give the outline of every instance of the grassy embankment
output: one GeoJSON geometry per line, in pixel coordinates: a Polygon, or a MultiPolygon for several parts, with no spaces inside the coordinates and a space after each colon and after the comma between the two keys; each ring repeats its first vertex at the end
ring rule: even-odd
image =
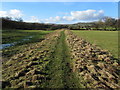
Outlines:
{"type": "Polygon", "coordinates": [[[85,39],[90,42],[90,43],[95,44],[103,49],[105,49],[111,52],[114,57],[117,58],[118,58],[118,31],[73,31],[74,33],[85,39]]]}

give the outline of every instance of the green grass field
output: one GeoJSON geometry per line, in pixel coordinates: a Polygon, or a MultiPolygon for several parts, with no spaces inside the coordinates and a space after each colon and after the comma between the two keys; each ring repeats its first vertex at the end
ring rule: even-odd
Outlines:
{"type": "Polygon", "coordinates": [[[95,44],[102,48],[103,49],[105,49],[111,52],[114,57],[118,58],[118,31],[73,31],[73,32],[82,38],[86,39],[87,41],[93,44],[95,44]]]}
{"type": "Polygon", "coordinates": [[[16,42],[21,41],[23,41],[23,39],[28,39],[28,37],[32,36],[30,37],[33,37],[28,40],[24,40],[24,42],[18,44],[24,44],[22,43],[26,44],[24,43],[30,43],[39,41],[45,37],[43,36],[53,31],[49,31],[35,30],[3,30],[2,33],[2,42],[3,44],[16,42]]]}

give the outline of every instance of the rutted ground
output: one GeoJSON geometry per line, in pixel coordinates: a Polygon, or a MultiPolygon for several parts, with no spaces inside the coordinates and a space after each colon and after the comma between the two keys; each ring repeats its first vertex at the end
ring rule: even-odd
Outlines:
{"type": "Polygon", "coordinates": [[[119,78],[120,80],[120,66],[118,61],[113,58],[111,54],[107,51],[101,49],[89,43],[75,35],[71,32],[67,30],[59,30],[54,32],[47,35],[45,40],[32,44],[20,46],[19,48],[24,48],[18,52],[18,53],[11,57],[10,55],[9,60],[5,60],[3,63],[3,87],[5,88],[9,87],[14,88],[38,88],[36,87],[43,88],[109,88],[107,89],[115,88],[119,88],[120,83],[119,78]]]}
{"type": "Polygon", "coordinates": [[[81,78],[81,82],[83,83],[85,87],[90,88],[109,88],[107,89],[116,88],[120,88],[120,66],[118,60],[115,60],[110,53],[105,50],[100,49],[100,48],[93,45],[85,41],[84,39],[80,38],[72,33],[73,32],[67,31],[66,30],[67,37],[66,39],[69,46],[71,48],[72,58],[74,62],[73,72],[78,72],[79,77],[81,78]]]}
{"type": "Polygon", "coordinates": [[[42,87],[42,84],[40,83],[44,82],[44,80],[48,79],[47,77],[47,73],[42,71],[46,66],[49,62],[49,58],[52,53],[54,50],[57,40],[60,35],[60,31],[56,31],[56,32],[46,35],[46,39],[41,42],[40,42],[33,44],[28,45],[30,46],[24,47],[20,47],[24,49],[22,51],[17,54],[16,54],[9,59],[4,62],[3,63],[3,87],[20,88],[29,88],[42,87]]]}
{"type": "Polygon", "coordinates": [[[11,57],[10,58],[9,60],[5,60],[3,63],[3,88],[39,88],[46,88],[44,87],[51,88],[79,88],[81,87],[78,81],[78,79],[74,73],[72,73],[72,65],[70,59],[70,55],[69,50],[67,46],[65,41],[65,37],[64,30],[60,30],[62,31],[57,31],[53,33],[46,35],[46,39],[41,42],[40,42],[33,44],[18,47],[23,49],[24,50],[20,50],[19,53],[18,53],[11,57]]]}

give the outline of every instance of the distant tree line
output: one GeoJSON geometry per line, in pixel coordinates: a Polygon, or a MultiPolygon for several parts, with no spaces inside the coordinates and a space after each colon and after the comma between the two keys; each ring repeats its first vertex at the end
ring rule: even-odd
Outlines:
{"type": "Polygon", "coordinates": [[[22,22],[24,21],[20,18],[16,18],[15,20],[10,19],[12,18],[5,17],[7,18],[0,18],[2,21],[2,27],[3,31],[5,29],[15,29],[30,30],[55,30],[64,28],[72,30],[113,30],[111,31],[115,30],[119,30],[120,28],[120,19],[116,19],[109,17],[105,17],[102,19],[98,21],[94,22],[84,23],[68,24],[52,24],[36,23],[32,23],[22,22]]]}
{"type": "Polygon", "coordinates": [[[110,31],[119,30],[120,28],[120,19],[116,19],[109,17],[104,17],[104,18],[98,21],[94,22],[86,23],[82,23],[72,24],[68,26],[69,29],[74,30],[112,30],[110,31]]]}
{"type": "Polygon", "coordinates": [[[14,20],[13,20],[10,18],[6,17],[6,18],[0,18],[1,19],[2,19],[2,28],[3,30],[8,29],[14,29],[12,30],[16,29],[29,30],[53,30],[65,28],[68,26],[65,25],[60,25],[54,24],[50,24],[36,23],[31,23],[23,22],[23,21],[20,17],[18,20],[18,18],[14,20]]]}

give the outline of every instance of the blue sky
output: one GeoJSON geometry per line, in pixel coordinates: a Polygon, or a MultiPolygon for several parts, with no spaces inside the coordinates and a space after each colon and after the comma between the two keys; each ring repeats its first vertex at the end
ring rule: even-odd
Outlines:
{"type": "Polygon", "coordinates": [[[4,17],[7,14],[11,16],[12,18],[12,14],[15,17],[19,16],[19,17],[23,18],[24,21],[31,22],[35,22],[52,23],[74,23],[82,21],[94,21],[99,19],[105,16],[108,16],[116,18],[118,17],[118,3],[116,2],[3,2],[2,5],[2,9],[0,13],[2,13],[4,17]]]}

